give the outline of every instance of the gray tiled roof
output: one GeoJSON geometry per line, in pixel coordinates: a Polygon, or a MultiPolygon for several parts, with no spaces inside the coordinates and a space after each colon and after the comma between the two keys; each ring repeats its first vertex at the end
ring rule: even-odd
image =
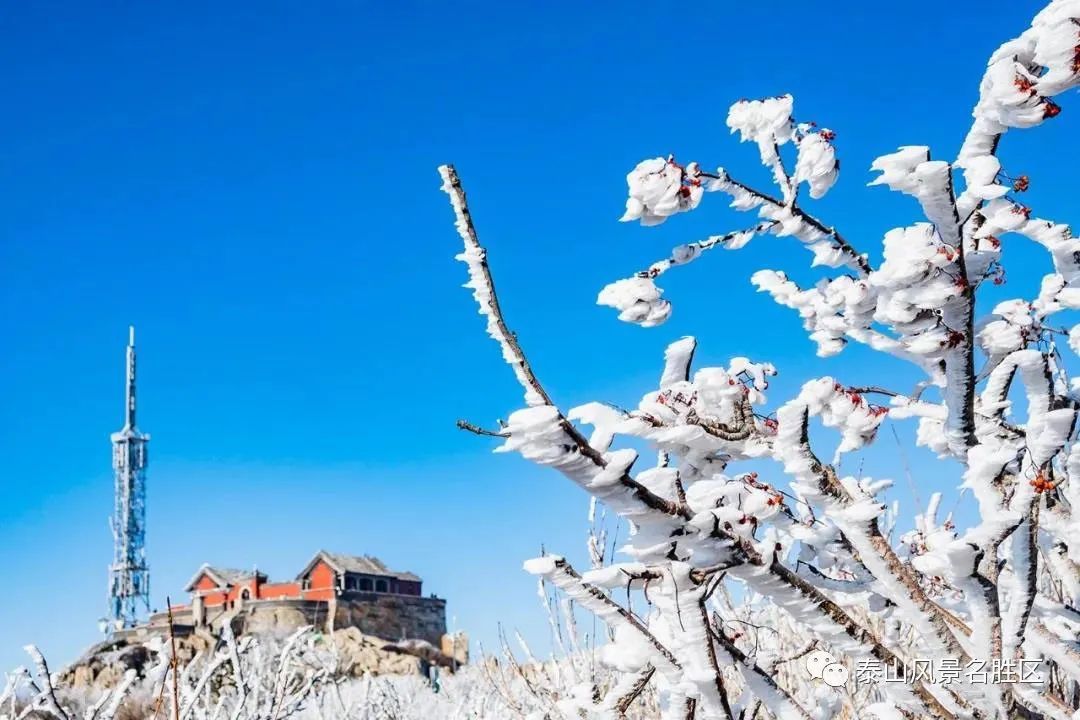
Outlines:
{"type": "Polygon", "coordinates": [[[216,577],[220,578],[229,584],[235,584],[251,578],[255,576],[255,572],[250,570],[244,570],[209,566],[205,569],[216,577]]]}
{"type": "MultiPolygon", "coordinates": [[[[203,564],[189,582],[186,588],[188,591],[192,590],[199,577],[205,573],[211,576],[215,581],[224,586],[228,586],[235,585],[252,578],[256,575],[257,571],[253,570],[244,570],[218,567],[207,564],[203,564]]],[[[257,573],[261,577],[266,577],[261,573],[257,573]]]]}
{"type": "Polygon", "coordinates": [[[389,569],[382,561],[375,557],[367,555],[363,556],[355,556],[321,551],[316,557],[324,557],[330,565],[340,572],[346,572],[379,576],[393,577],[402,580],[419,582],[421,579],[413,573],[393,570],[389,569]]]}

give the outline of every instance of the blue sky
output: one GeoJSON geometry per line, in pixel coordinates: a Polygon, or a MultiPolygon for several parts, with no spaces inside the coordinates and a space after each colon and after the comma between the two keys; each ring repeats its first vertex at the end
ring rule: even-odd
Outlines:
{"type": "MultiPolygon", "coordinates": [[[[673,152],[767,185],[753,149],[728,136],[723,119],[735,99],[792,92],[798,117],[833,127],[842,164],[841,183],[812,210],[876,258],[884,230],[919,220],[913,201],[866,185],[870,160],[903,144],[928,144],[949,159],[964,136],[985,58],[1002,40],[1025,28],[1038,3],[918,2],[883,5],[558,3],[401,3],[242,4],[21,3],[0,10],[0,69],[6,109],[0,119],[0,448],[3,497],[0,506],[0,668],[24,662],[20,646],[34,640],[60,665],[96,637],[95,621],[104,612],[111,498],[109,434],[121,424],[123,349],[129,322],[139,327],[140,425],[151,434],[148,548],[157,607],[205,561],[292,576],[319,547],[378,556],[424,577],[427,590],[448,598],[455,623],[491,645],[497,621],[545,637],[533,582],[519,566],[541,546],[580,556],[585,530],[586,497],[558,476],[540,472],[453,427],[459,416],[487,425],[517,407],[521,397],[465,292],[450,213],[434,168],[454,161],[465,182],[509,317],[551,393],[565,406],[598,398],[630,405],[655,382],[664,345],[687,333],[700,337],[699,363],[717,364],[736,354],[773,361],[780,370],[772,397],[783,398],[810,377],[831,373],[854,385],[886,374],[903,387],[916,376],[859,348],[820,362],[792,313],[755,294],[747,279],[759,267],[782,267],[805,279],[809,255],[789,240],[757,239],[739,253],[720,253],[664,277],[676,311],[667,325],[649,331],[623,324],[593,302],[599,288],[664,256],[672,245],[749,224],[709,196],[697,212],[652,229],[620,224],[627,171],[642,158],[673,152]]],[[[1074,206],[1075,104],[1066,97],[1061,118],[1034,131],[1010,134],[1002,149],[1007,168],[1033,178],[1028,200],[1040,215],[1067,222],[1074,206]]],[[[1008,249],[1009,295],[1031,294],[1048,263],[1019,244],[1008,249]]],[[[955,486],[955,470],[910,451],[921,492],[955,486]]],[[[864,461],[874,475],[901,476],[899,455],[890,431],[864,461]]]]}

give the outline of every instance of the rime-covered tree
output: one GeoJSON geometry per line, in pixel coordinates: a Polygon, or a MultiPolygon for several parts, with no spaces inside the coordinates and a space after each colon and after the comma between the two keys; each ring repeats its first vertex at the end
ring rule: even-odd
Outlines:
{"type": "MultiPolygon", "coordinates": [[[[95,690],[96,697],[86,697],[86,691],[58,685],[42,653],[33,645],[25,647],[34,662],[35,673],[21,667],[9,674],[0,696],[0,720],[114,720],[119,717],[167,718],[171,720],[283,720],[298,714],[313,697],[339,700],[334,678],[337,656],[319,647],[310,626],[295,631],[279,646],[271,639],[246,636],[237,641],[227,625],[219,637],[218,646],[198,653],[189,663],[181,664],[169,639],[154,637],[144,646],[156,659],[140,680],[135,669],[128,669],[115,685],[95,690]]],[[[339,702],[325,717],[348,717],[344,704],[339,702]]]]}
{"type": "Polygon", "coordinates": [[[470,287],[493,337],[524,390],[525,405],[496,429],[466,428],[504,438],[501,448],[557,470],[631,523],[634,532],[623,549],[626,561],[578,573],[560,556],[548,555],[525,564],[610,625],[614,636],[601,655],[620,677],[607,691],[579,692],[566,717],[618,717],[649,684],[660,692],[664,718],[1071,718],[1080,706],[1080,518],[1080,453],[1075,426],[1080,388],[1066,370],[1080,349],[1080,325],[1068,330],[1053,322],[1058,311],[1080,309],[1080,245],[1064,224],[1039,218],[1016,198],[1028,180],[1007,175],[995,153],[1009,129],[1032,129],[1060,114],[1053,98],[1080,82],[1080,0],[1055,0],[989,59],[971,127],[954,161],[934,160],[926,147],[904,147],[873,162],[874,182],[915,198],[926,221],[888,231],[877,267],[838,229],[807,208],[838,179],[832,131],[794,120],[791,96],[734,103],[727,118],[730,129],[755,145],[777,188],[765,193],[727,172],[662,157],[643,161],[629,173],[625,220],[656,225],[719,194],[755,217],[748,227],[675,248],[670,257],[601,290],[598,302],[618,309],[619,319],[649,327],[663,324],[672,310],[654,282],[660,275],[715,248],[737,249],[757,236],[792,237],[810,250],[824,277],[812,287],[799,287],[778,269],[755,272],[753,284],[799,314],[823,358],[854,342],[912,363],[926,376],[916,389],[846,386],[841,378],[817,378],[771,411],[764,395],[775,368],[767,362],[735,357],[727,367],[691,368],[695,339],[678,339],[666,351],[660,381],[632,411],[594,402],[563,413],[546,391],[499,308],[485,250],[479,241],[454,167],[439,168],[462,237],[470,287]],[[885,418],[918,423],[917,442],[962,468],[963,485],[976,499],[978,520],[965,528],[937,515],[938,495],[915,515],[915,530],[895,538],[880,493],[888,484],[838,473],[840,456],[870,444],[885,418]],[[1001,301],[983,316],[978,291],[1001,277],[1004,245],[1027,238],[1045,249],[1054,265],[1036,297],[1001,301]],[[879,665],[906,683],[877,678],[836,688],[812,680],[795,660],[811,652],[826,651],[853,674],[879,665]],[[822,458],[811,445],[811,421],[839,433],[835,455],[822,458]],[[655,467],[626,446],[645,441],[659,453],[655,467]],[[1004,673],[980,683],[976,662],[1004,673]],[[648,609],[618,600],[644,590],[648,609]],[[776,460],[767,473],[747,472],[764,460],[776,460]],[[940,667],[960,667],[960,678],[942,677],[940,667]],[[921,674],[917,663],[926,658],[939,667],[921,674]]]}

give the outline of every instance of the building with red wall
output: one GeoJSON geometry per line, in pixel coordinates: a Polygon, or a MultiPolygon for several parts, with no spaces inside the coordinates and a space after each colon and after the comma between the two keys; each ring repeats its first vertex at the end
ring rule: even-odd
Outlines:
{"type": "MultiPolygon", "coordinates": [[[[215,629],[228,622],[237,633],[271,627],[281,629],[308,624],[331,630],[352,625],[365,633],[390,640],[409,638],[423,639],[437,646],[445,632],[445,600],[434,596],[422,597],[422,580],[413,573],[391,570],[377,558],[370,556],[355,556],[319,551],[291,581],[274,581],[256,569],[248,571],[223,568],[207,564],[201,566],[184,589],[191,595],[191,604],[172,607],[174,629],[178,624],[194,630],[203,627],[215,629]]],[[[150,627],[160,627],[169,622],[164,612],[151,617],[150,627]]]]}
{"type": "Polygon", "coordinates": [[[353,556],[319,551],[308,563],[293,581],[271,583],[266,575],[256,570],[248,571],[220,568],[204,564],[184,589],[192,595],[192,605],[199,601],[204,608],[234,607],[238,601],[295,599],[328,601],[332,599],[367,594],[421,596],[422,580],[413,573],[390,570],[379,559],[369,556],[353,556]]]}

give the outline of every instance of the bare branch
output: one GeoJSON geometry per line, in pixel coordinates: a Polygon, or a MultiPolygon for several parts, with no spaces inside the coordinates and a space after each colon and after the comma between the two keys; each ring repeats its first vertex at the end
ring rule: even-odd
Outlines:
{"type": "Polygon", "coordinates": [[[498,437],[504,438],[509,437],[508,433],[504,431],[489,430],[478,426],[460,418],[455,424],[459,429],[467,431],[477,435],[483,436],[498,437]]]}

